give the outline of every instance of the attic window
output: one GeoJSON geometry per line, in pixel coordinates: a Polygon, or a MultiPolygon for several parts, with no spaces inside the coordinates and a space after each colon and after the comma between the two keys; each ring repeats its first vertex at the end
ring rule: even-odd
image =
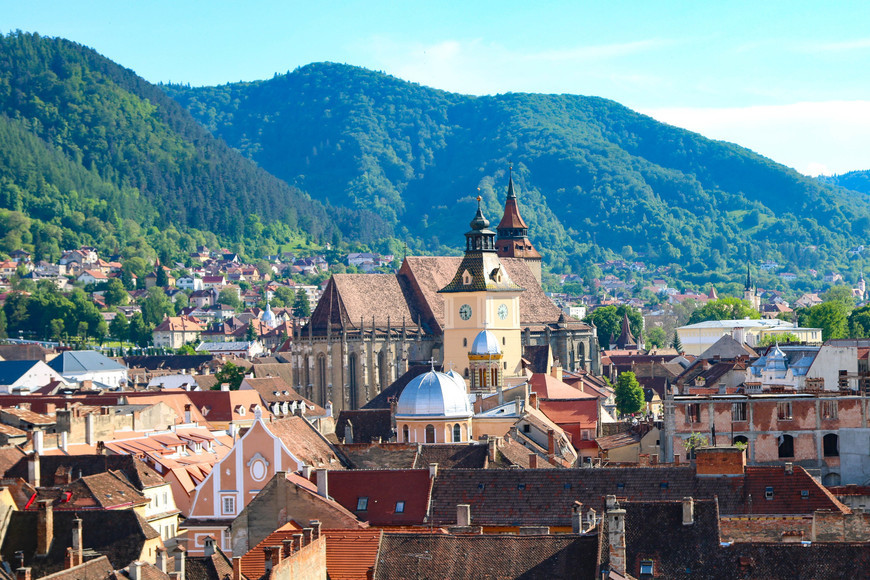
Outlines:
{"type": "Polygon", "coordinates": [[[357,507],[357,511],[366,511],[367,509],[368,501],[368,497],[359,497],[358,500],[357,507]]]}
{"type": "Polygon", "coordinates": [[[660,488],[663,489],[668,489],[669,486],[669,482],[668,481],[664,481],[660,483],[660,488]]]}
{"type": "Polygon", "coordinates": [[[517,485],[517,489],[520,490],[525,490],[526,486],[526,484],[525,483],[521,483],[517,485]]]}
{"type": "Polygon", "coordinates": [[[771,486],[767,486],[765,489],[765,498],[766,500],[770,500],[774,499],[774,488],[771,486]]]}
{"type": "Polygon", "coordinates": [[[654,575],[654,564],[652,560],[642,560],[640,564],[640,575],[645,576],[645,575],[652,576],[654,575]]]}
{"type": "Polygon", "coordinates": [[[465,270],[462,275],[462,284],[465,285],[471,285],[473,280],[471,274],[466,270],[465,270]]]}
{"type": "Polygon", "coordinates": [[[566,482],[563,486],[564,490],[568,490],[572,489],[572,485],[570,482],[566,482]]]}
{"type": "Polygon", "coordinates": [[[404,513],[405,503],[404,501],[398,501],[397,503],[396,501],[395,513],[404,513]]]}
{"type": "Polygon", "coordinates": [[[483,483],[479,483],[478,486],[478,490],[482,491],[485,490],[485,484],[483,483]]]}
{"type": "Polygon", "coordinates": [[[618,482],[617,485],[617,489],[620,490],[624,490],[625,486],[626,485],[622,482],[618,482]]]}
{"type": "Polygon", "coordinates": [[[801,499],[804,500],[808,500],[809,498],[809,490],[801,490],[801,499]]]}

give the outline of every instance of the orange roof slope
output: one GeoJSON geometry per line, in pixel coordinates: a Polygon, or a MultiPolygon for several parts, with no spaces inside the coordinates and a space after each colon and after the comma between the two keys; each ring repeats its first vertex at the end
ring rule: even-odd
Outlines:
{"type": "Polygon", "coordinates": [[[338,529],[336,530],[325,530],[326,546],[327,574],[330,580],[362,580],[367,579],[369,570],[374,567],[380,545],[382,534],[382,530],[350,530],[338,529]]]}

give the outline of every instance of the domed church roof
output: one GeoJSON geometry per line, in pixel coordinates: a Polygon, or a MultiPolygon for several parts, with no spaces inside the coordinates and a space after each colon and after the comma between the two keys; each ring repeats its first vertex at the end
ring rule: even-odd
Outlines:
{"type": "Polygon", "coordinates": [[[401,393],[397,404],[396,417],[430,416],[445,417],[469,417],[473,415],[473,411],[466,390],[452,377],[447,374],[432,370],[412,379],[401,393]]]}
{"type": "Polygon", "coordinates": [[[472,344],[470,355],[498,355],[502,353],[499,346],[497,337],[486,328],[478,333],[472,344]]]}

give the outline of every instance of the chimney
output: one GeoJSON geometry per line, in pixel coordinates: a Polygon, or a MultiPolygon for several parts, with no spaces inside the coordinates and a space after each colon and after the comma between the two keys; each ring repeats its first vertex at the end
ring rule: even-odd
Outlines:
{"type": "Polygon", "coordinates": [[[93,415],[90,413],[85,416],[85,443],[88,445],[94,445],[94,422],[93,415]]]}
{"type": "MultiPolygon", "coordinates": [[[[625,530],[625,510],[619,508],[617,503],[613,501],[614,509],[608,508],[607,514],[609,547],[609,555],[611,571],[624,576],[626,575],[626,553],[625,530]]],[[[608,496],[608,502],[612,496],[608,496]]]]}
{"type": "Polygon", "coordinates": [[[227,392],[230,391],[230,387],[229,383],[222,383],[221,386],[220,390],[223,392],[227,392]]]}
{"type": "Polygon", "coordinates": [[[471,524],[470,508],[470,504],[457,504],[457,526],[462,527],[469,527],[471,524]]]}
{"type": "Polygon", "coordinates": [[[537,462],[538,456],[534,453],[530,453],[529,456],[529,468],[532,469],[536,469],[538,466],[537,462]]]}
{"type": "Polygon", "coordinates": [[[264,559],[265,574],[270,577],[273,567],[273,558],[272,551],[277,548],[270,547],[263,547],[264,559]]]}
{"type": "Polygon", "coordinates": [[[185,568],[185,548],[179,542],[173,550],[174,556],[174,575],[180,580],[184,580],[187,578],[185,568]]]}
{"type": "Polygon", "coordinates": [[[234,556],[232,559],[233,575],[232,580],[242,580],[241,565],[241,556],[234,556]]]}
{"type": "Polygon", "coordinates": [[[310,480],[311,478],[312,467],[310,465],[304,464],[303,464],[301,473],[303,478],[310,480]]]}
{"type": "Polygon", "coordinates": [[[313,531],[312,537],[313,541],[319,539],[321,534],[321,524],[320,520],[309,520],[309,524],[313,531]]]}
{"type": "Polygon", "coordinates": [[[790,475],[794,474],[794,467],[793,462],[785,462],[785,474],[790,475]]]}
{"type": "Polygon", "coordinates": [[[271,564],[273,569],[279,566],[283,558],[283,551],[282,546],[271,546],[271,564]]]}
{"type": "Polygon", "coordinates": [[[44,451],[44,432],[41,430],[37,430],[33,432],[33,449],[35,454],[42,455],[44,451]]]}
{"type": "Polygon", "coordinates": [[[31,575],[31,567],[19,567],[16,571],[16,580],[31,580],[32,576],[31,575]]]}
{"type": "Polygon", "coordinates": [[[694,523],[694,502],[692,497],[684,497],[682,500],[682,522],[684,526],[693,525],[694,523]]]}
{"type": "Polygon", "coordinates": [[[495,437],[489,437],[487,441],[488,447],[488,460],[493,463],[496,460],[497,444],[495,437]]]}
{"type": "Polygon", "coordinates": [[[438,463],[429,463],[429,473],[430,479],[435,479],[433,478],[437,477],[438,471],[438,463]]]}
{"type": "Polygon", "coordinates": [[[551,428],[548,432],[548,458],[551,459],[555,457],[555,431],[551,428]]]}
{"type": "Polygon", "coordinates": [[[33,453],[28,456],[27,462],[28,470],[28,483],[35,487],[39,487],[41,482],[40,463],[39,454],[33,453]]]}
{"type": "Polygon", "coordinates": [[[328,471],[325,469],[318,469],[316,473],[317,475],[317,494],[325,498],[329,498],[328,491],[328,471]]]}
{"type": "Polygon", "coordinates": [[[79,517],[73,520],[72,544],[73,556],[73,565],[79,565],[83,563],[83,544],[82,521],[79,517]]]}
{"type": "Polygon", "coordinates": [[[578,501],[575,501],[572,511],[572,533],[579,534],[583,532],[582,519],[582,503],[578,501]]]}
{"type": "Polygon", "coordinates": [[[184,422],[187,424],[191,423],[191,404],[185,404],[184,409],[184,422]]]}
{"type": "Polygon", "coordinates": [[[303,528],[303,546],[307,546],[311,543],[313,534],[313,529],[309,527],[305,527],[307,528],[303,528]]]}
{"type": "Polygon", "coordinates": [[[294,540],[291,536],[291,538],[287,538],[282,541],[283,548],[284,552],[283,552],[285,557],[289,557],[293,555],[294,551],[294,540]]]}
{"type": "Polygon", "coordinates": [[[203,545],[204,547],[204,553],[205,557],[211,557],[215,552],[215,539],[209,536],[204,539],[203,545]]]}
{"type": "Polygon", "coordinates": [[[521,416],[523,407],[522,406],[522,399],[518,398],[514,400],[515,404],[515,412],[517,416],[521,416]]]}
{"type": "Polygon", "coordinates": [[[680,454],[674,454],[674,459],[673,463],[676,465],[680,465],[680,454]]]}
{"type": "Polygon", "coordinates": [[[156,551],[156,560],[155,564],[158,569],[165,574],[167,570],[166,550],[162,547],[158,547],[156,551]]]}
{"type": "Polygon", "coordinates": [[[530,393],[528,397],[530,407],[535,409],[539,409],[539,407],[536,393],[530,393]]]}
{"type": "Polygon", "coordinates": [[[61,450],[65,453],[67,453],[68,449],[68,433],[67,431],[63,431],[61,432],[60,441],[60,446],[61,450]]]}
{"type": "Polygon", "coordinates": [[[129,574],[130,580],[142,580],[142,568],[144,564],[142,561],[136,561],[130,562],[129,569],[129,574]]]}
{"type": "Polygon", "coordinates": [[[39,556],[44,556],[48,554],[53,538],[53,513],[52,500],[39,500],[38,505],[37,538],[37,550],[36,554],[39,556]]]}
{"type": "Polygon", "coordinates": [[[554,378],[561,382],[563,377],[562,367],[558,365],[553,365],[551,369],[550,375],[554,378]]]}

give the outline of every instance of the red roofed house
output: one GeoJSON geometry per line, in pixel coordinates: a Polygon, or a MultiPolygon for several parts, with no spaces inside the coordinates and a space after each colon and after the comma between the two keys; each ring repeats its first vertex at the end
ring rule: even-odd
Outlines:
{"type": "Polygon", "coordinates": [[[152,333],[154,345],[158,347],[165,347],[174,349],[178,349],[188,343],[198,340],[202,331],[204,327],[195,317],[180,316],[178,317],[167,317],[156,327],[152,333]]]}
{"type": "Polygon", "coordinates": [[[418,526],[425,525],[431,496],[432,481],[437,474],[437,464],[429,469],[363,470],[329,471],[328,474],[330,495],[339,503],[362,520],[379,527],[402,526],[418,526]]]}
{"type": "Polygon", "coordinates": [[[205,556],[205,539],[211,536],[222,550],[228,554],[232,552],[230,526],[233,521],[262,488],[277,472],[301,470],[302,462],[295,457],[280,440],[270,432],[262,418],[261,409],[257,407],[253,426],[237,441],[230,452],[216,464],[209,474],[197,487],[189,517],[186,522],[188,530],[188,554],[192,556],[205,556]]]}

